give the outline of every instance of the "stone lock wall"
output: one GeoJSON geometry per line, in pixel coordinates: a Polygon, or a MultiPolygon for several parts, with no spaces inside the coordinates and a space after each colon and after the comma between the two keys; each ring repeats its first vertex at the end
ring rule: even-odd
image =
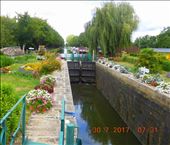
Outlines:
{"type": "Polygon", "coordinates": [[[143,145],[170,145],[170,96],[168,96],[161,94],[153,88],[139,82],[131,78],[129,78],[125,75],[115,71],[114,70],[96,62],[96,81],[97,87],[103,94],[112,106],[119,114],[142,144],[143,145]]]}

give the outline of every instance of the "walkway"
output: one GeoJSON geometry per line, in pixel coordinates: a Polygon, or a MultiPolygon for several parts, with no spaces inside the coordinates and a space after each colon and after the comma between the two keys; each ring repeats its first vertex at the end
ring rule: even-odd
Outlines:
{"type": "MultiPolygon", "coordinates": [[[[54,95],[55,105],[47,112],[43,114],[32,114],[30,118],[29,122],[27,126],[27,135],[30,140],[38,142],[45,143],[52,145],[58,145],[59,138],[60,124],[61,103],[62,97],[65,97],[66,103],[65,107],[66,111],[74,111],[74,107],[71,89],[70,83],[68,70],[67,63],[64,61],[61,62],[63,63],[61,71],[56,71],[52,74],[56,79],[56,85],[54,89],[54,95]]],[[[76,122],[75,118],[65,115],[66,122],[70,122],[69,121],[75,124],[76,122]]]]}

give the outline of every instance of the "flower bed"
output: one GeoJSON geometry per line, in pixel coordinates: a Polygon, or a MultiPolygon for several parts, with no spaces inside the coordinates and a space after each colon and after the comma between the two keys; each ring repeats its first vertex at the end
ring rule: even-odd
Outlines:
{"type": "Polygon", "coordinates": [[[28,93],[26,99],[27,97],[27,102],[29,107],[32,112],[41,113],[45,112],[51,108],[53,104],[52,98],[52,94],[54,90],[55,78],[53,76],[49,75],[45,76],[42,76],[40,80],[40,84],[36,86],[35,86],[34,90],[32,90],[28,93]]]}
{"type": "Polygon", "coordinates": [[[117,71],[124,74],[128,74],[127,77],[134,77],[132,78],[136,79],[141,82],[149,85],[155,87],[155,89],[162,93],[169,94],[170,94],[170,83],[168,83],[164,82],[162,78],[161,78],[159,74],[148,74],[150,73],[149,69],[145,68],[146,67],[141,67],[139,68],[137,73],[133,74],[128,71],[128,69],[123,66],[120,65],[113,62],[114,61],[109,61],[108,59],[104,58],[99,58],[97,62],[117,71]]]}
{"type": "Polygon", "coordinates": [[[52,106],[52,95],[47,92],[46,90],[42,90],[38,89],[39,90],[31,90],[27,95],[27,102],[29,105],[30,110],[33,112],[41,113],[45,112],[51,108],[52,106]]]}
{"type": "Polygon", "coordinates": [[[40,79],[40,84],[45,84],[43,83],[48,84],[49,84],[53,86],[54,86],[55,82],[56,82],[55,78],[51,75],[44,75],[46,76],[42,76],[40,79]]]}

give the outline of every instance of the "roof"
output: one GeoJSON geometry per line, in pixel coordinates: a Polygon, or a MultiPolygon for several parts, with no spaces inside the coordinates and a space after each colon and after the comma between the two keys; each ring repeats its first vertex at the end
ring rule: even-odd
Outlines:
{"type": "Polygon", "coordinates": [[[170,48],[153,48],[155,52],[161,52],[170,53],[170,48]]]}

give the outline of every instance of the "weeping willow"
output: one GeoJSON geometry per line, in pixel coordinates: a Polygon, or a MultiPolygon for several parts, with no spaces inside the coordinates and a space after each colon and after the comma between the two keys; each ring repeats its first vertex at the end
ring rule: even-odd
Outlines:
{"type": "Polygon", "coordinates": [[[104,4],[101,8],[97,8],[93,17],[91,21],[87,23],[85,29],[85,33],[88,39],[88,44],[91,51],[92,53],[93,49],[96,53],[96,48],[99,47],[101,48],[104,55],[105,56],[113,56],[122,51],[121,50],[121,49],[125,49],[131,45],[131,36],[133,31],[136,30],[138,23],[138,18],[135,13],[133,8],[129,3],[123,2],[117,4],[113,2],[109,2],[104,4]]]}

